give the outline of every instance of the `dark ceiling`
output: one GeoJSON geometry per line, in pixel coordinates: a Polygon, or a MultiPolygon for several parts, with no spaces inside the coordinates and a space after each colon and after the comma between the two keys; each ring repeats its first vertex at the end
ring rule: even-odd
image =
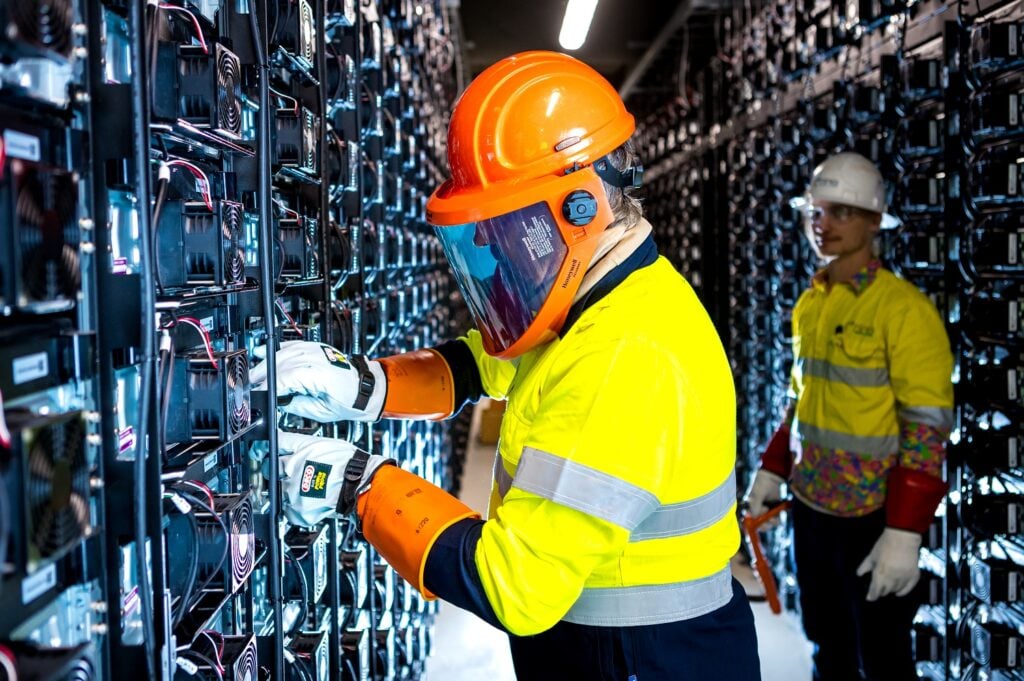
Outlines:
{"type": "MultiPolygon", "coordinates": [[[[515,0],[508,2],[493,0],[461,0],[460,11],[464,33],[469,75],[474,75],[501,58],[524,50],[539,49],[562,51],[557,41],[567,0],[515,0]]],[[[614,86],[619,87],[627,74],[675,10],[677,4],[669,1],[599,0],[586,42],[581,49],[568,53],[581,59],[603,74],[614,86]]]]}
{"type": "MultiPolygon", "coordinates": [[[[648,48],[684,4],[688,8],[689,16],[685,26],[670,33],[662,49],[651,62],[643,78],[631,92],[630,106],[636,114],[651,110],[655,103],[674,99],[680,90],[678,74],[680,61],[691,66],[691,74],[702,67],[717,50],[718,21],[722,10],[732,4],[724,0],[599,0],[586,42],[581,49],[568,53],[585,61],[601,73],[617,88],[621,86],[648,48]],[[689,59],[680,60],[684,48],[689,55],[689,59]]],[[[567,0],[461,0],[459,12],[464,40],[467,78],[471,78],[491,64],[511,54],[532,49],[562,50],[557,41],[567,0]]]]}

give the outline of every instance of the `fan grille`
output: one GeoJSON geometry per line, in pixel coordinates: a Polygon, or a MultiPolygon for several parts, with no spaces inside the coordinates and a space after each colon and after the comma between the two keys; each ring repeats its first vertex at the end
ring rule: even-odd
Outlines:
{"type": "Polygon", "coordinates": [[[74,20],[73,8],[70,0],[10,0],[8,3],[13,30],[7,29],[18,39],[42,48],[51,50],[66,57],[70,56],[73,45],[72,28],[74,20]]]}
{"type": "Polygon", "coordinates": [[[251,417],[249,394],[248,364],[245,353],[230,355],[226,378],[227,383],[229,418],[229,434],[233,435],[238,433],[249,425],[251,417]]]}
{"type": "Polygon", "coordinates": [[[89,478],[87,458],[85,452],[85,428],[82,419],[77,417],[38,429],[25,438],[29,448],[26,455],[25,492],[30,527],[29,537],[36,554],[42,559],[54,556],[83,538],[89,528],[89,478]]]}
{"type": "Polygon", "coordinates": [[[16,211],[19,227],[16,231],[22,258],[21,277],[23,302],[27,304],[74,298],[80,286],[81,278],[77,245],[78,237],[74,219],[77,213],[77,187],[72,175],[68,172],[43,170],[21,163],[12,163],[16,186],[16,211]]]}
{"type": "Polygon", "coordinates": [[[240,80],[241,72],[240,60],[235,54],[218,44],[217,49],[217,122],[218,130],[239,138],[242,131],[242,113],[240,80]]]}

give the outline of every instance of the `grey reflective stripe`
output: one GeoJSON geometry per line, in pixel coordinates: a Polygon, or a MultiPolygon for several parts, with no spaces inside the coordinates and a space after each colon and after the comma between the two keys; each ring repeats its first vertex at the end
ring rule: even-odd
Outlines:
{"type": "Polygon", "coordinates": [[[722,483],[710,492],[695,499],[679,503],[660,506],[633,531],[630,537],[631,542],[689,534],[706,528],[716,523],[731,512],[736,502],[736,478],[733,470],[722,483]]]}
{"type": "Polygon", "coordinates": [[[636,528],[658,505],[658,498],[647,490],[595,469],[530,447],[525,447],[517,466],[512,486],[618,525],[630,531],[636,528]]]}
{"type": "Polygon", "coordinates": [[[563,618],[567,622],[584,625],[599,626],[631,626],[659,624],[690,619],[709,613],[726,605],[733,598],[731,570],[727,567],[708,577],[673,584],[584,589],[581,595],[563,618]]]}
{"type": "Polygon", "coordinates": [[[899,447],[899,435],[875,436],[865,436],[843,433],[813,426],[802,422],[794,422],[794,426],[802,439],[826,448],[845,450],[852,453],[868,455],[880,458],[891,455],[897,452],[899,447]]]}
{"type": "Polygon", "coordinates": [[[886,367],[869,368],[842,366],[831,363],[824,359],[810,358],[798,358],[799,371],[806,376],[812,376],[838,382],[855,387],[883,387],[889,385],[889,373],[886,367]]]}
{"type": "Polygon", "coordinates": [[[513,478],[506,470],[503,463],[503,458],[500,453],[496,453],[493,471],[493,479],[497,487],[499,495],[502,499],[507,494],[513,483],[513,478]]]}
{"type": "Polygon", "coordinates": [[[935,407],[906,407],[899,410],[899,417],[902,421],[909,422],[914,422],[938,428],[951,428],[953,421],[953,410],[949,408],[935,407]]]}

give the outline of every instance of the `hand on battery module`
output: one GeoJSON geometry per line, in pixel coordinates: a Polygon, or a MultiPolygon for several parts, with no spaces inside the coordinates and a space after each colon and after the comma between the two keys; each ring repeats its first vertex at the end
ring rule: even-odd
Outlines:
{"type": "Polygon", "coordinates": [[[392,461],[382,456],[366,454],[346,440],[309,436],[279,430],[278,440],[285,515],[291,524],[309,527],[337,512],[347,514],[353,510],[356,496],[365,490],[378,468],[392,461]],[[343,492],[347,492],[352,496],[340,504],[343,492]],[[346,470],[349,472],[350,485],[346,491],[346,470]]]}
{"type": "MultiPolygon", "coordinates": [[[[331,346],[323,343],[300,341],[289,341],[282,344],[276,355],[277,372],[276,391],[278,398],[283,398],[280,406],[286,412],[321,422],[333,422],[342,420],[373,421],[379,419],[384,405],[386,379],[379,363],[356,354],[347,356],[331,346]]],[[[251,369],[250,380],[254,390],[266,390],[267,374],[265,361],[251,369]]]]}

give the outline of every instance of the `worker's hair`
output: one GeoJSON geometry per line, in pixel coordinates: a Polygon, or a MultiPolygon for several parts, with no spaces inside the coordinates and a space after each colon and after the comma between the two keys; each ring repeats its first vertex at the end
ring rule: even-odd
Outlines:
{"type": "MultiPolygon", "coordinates": [[[[613,225],[625,224],[628,230],[643,218],[643,210],[639,199],[632,195],[633,188],[622,189],[603,182],[605,191],[614,215],[613,225]]],[[[639,161],[631,141],[627,140],[624,144],[612,151],[607,156],[612,166],[620,171],[632,166],[637,165],[639,161]]]]}

